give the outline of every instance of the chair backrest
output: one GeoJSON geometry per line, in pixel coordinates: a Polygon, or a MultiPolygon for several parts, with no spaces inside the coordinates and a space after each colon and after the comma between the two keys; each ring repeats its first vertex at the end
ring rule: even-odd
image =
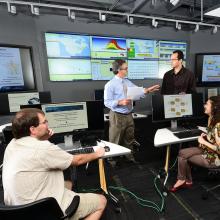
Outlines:
{"type": "Polygon", "coordinates": [[[0,205],[0,219],[3,220],[21,219],[24,220],[58,220],[62,219],[64,215],[60,207],[55,198],[49,197],[28,204],[16,206],[10,206],[0,205]]]}

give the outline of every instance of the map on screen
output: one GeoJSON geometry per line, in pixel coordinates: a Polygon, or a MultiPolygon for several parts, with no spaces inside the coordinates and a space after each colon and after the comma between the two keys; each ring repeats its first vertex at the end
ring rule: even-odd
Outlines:
{"type": "Polygon", "coordinates": [[[83,80],[90,79],[91,79],[91,65],[90,60],[84,59],[48,59],[48,63],[50,75],[50,80],[55,81],[63,81],[80,80],[85,79],[83,80]]]}
{"type": "Polygon", "coordinates": [[[127,39],[127,45],[128,55],[128,59],[142,59],[155,58],[159,58],[158,56],[158,52],[159,48],[158,45],[158,41],[154,40],[150,40],[134,39],[127,39]]]}
{"type": "Polygon", "coordinates": [[[66,34],[50,33],[46,33],[46,46],[48,58],[49,57],[69,58],[76,57],[90,57],[90,40],[89,42],[90,37],[89,36],[77,35],[66,34]]]}

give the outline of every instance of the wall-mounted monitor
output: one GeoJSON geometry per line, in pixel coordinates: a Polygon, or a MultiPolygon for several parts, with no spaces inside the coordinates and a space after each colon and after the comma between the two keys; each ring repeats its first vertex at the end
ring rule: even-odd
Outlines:
{"type": "Polygon", "coordinates": [[[203,53],[199,54],[196,54],[195,66],[195,70],[197,81],[197,85],[200,86],[219,86],[220,84],[220,53],[203,53]]]}
{"type": "Polygon", "coordinates": [[[115,76],[110,70],[112,63],[115,59],[125,59],[128,63],[128,79],[162,79],[165,72],[171,69],[170,56],[174,50],[182,50],[186,59],[187,43],[184,41],[173,41],[149,39],[137,39],[109,36],[95,36],[83,34],[65,33],[51,33],[45,33],[47,57],[48,61],[49,79],[52,81],[62,81],[85,80],[110,80],[115,76]]]}
{"type": "Polygon", "coordinates": [[[34,74],[31,47],[22,46],[6,45],[0,45],[0,73],[1,71],[0,78],[0,92],[5,92],[26,91],[32,91],[36,89],[34,74]]]}

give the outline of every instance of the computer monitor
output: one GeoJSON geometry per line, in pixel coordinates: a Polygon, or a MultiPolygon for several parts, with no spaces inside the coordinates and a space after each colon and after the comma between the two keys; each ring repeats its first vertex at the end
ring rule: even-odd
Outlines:
{"type": "Polygon", "coordinates": [[[158,122],[171,121],[171,128],[170,128],[172,131],[182,129],[177,127],[177,120],[190,120],[193,118],[200,118],[204,117],[203,102],[203,95],[199,93],[194,94],[174,95],[162,95],[158,94],[152,96],[152,121],[154,122],[158,122]]]}
{"type": "Polygon", "coordinates": [[[88,129],[88,124],[87,109],[86,102],[75,102],[69,103],[64,103],[45,104],[41,104],[42,110],[45,114],[46,118],[47,118],[49,127],[53,130],[55,134],[60,133],[67,133],[76,130],[88,129]]]}
{"type": "Polygon", "coordinates": [[[87,108],[88,126],[88,130],[91,131],[100,130],[104,130],[104,111],[103,107],[104,105],[103,100],[97,100],[93,101],[86,101],[87,108]]]}
{"type": "Polygon", "coordinates": [[[104,100],[104,89],[98,89],[94,91],[94,99],[97,100],[104,100]]]}
{"type": "Polygon", "coordinates": [[[0,114],[6,115],[9,114],[13,114],[19,111],[21,105],[32,105],[46,103],[51,103],[51,95],[49,91],[45,91],[39,92],[35,91],[37,92],[26,92],[6,93],[0,93],[0,104],[1,102],[0,114]]]}
{"type": "Polygon", "coordinates": [[[220,53],[197,53],[195,59],[195,70],[197,81],[197,86],[205,86],[209,87],[214,86],[219,86],[220,84],[220,79],[219,75],[220,71],[220,53]]]}

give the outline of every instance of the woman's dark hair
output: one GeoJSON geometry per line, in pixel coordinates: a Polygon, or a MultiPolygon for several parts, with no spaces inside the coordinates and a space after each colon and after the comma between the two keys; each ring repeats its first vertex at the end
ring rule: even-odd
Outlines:
{"type": "Polygon", "coordinates": [[[215,123],[219,123],[220,121],[220,96],[213,96],[208,99],[211,101],[211,112],[210,125],[208,126],[213,127],[217,124],[215,123]]]}
{"type": "Polygon", "coordinates": [[[12,132],[14,136],[14,138],[18,139],[23,137],[30,136],[30,127],[35,126],[33,127],[37,127],[39,125],[39,121],[38,114],[40,114],[44,115],[44,113],[42,110],[34,108],[25,108],[16,113],[16,114],[13,120],[12,121],[12,132]]]}

